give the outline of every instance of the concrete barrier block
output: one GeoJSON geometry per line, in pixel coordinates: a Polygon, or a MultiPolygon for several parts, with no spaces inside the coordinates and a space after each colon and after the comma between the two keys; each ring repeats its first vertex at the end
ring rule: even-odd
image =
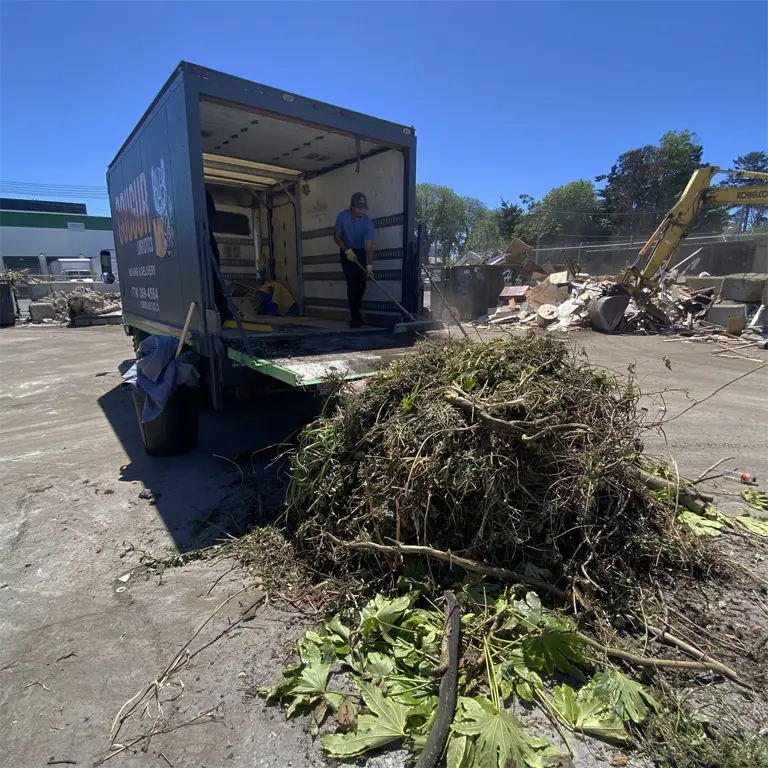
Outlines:
{"type": "Polygon", "coordinates": [[[702,277],[696,276],[685,276],[684,281],[686,287],[696,291],[714,288],[717,295],[720,291],[724,277],[710,276],[702,277]]]}
{"type": "Polygon", "coordinates": [[[760,302],[764,292],[768,279],[768,275],[755,273],[743,273],[745,274],[728,275],[723,278],[720,294],[721,298],[728,301],[750,302],[760,302]]]}
{"type": "Polygon", "coordinates": [[[30,318],[33,323],[39,323],[46,319],[55,319],[56,317],[54,308],[52,304],[44,303],[31,303],[29,306],[29,310],[30,318]]]}
{"type": "Polygon", "coordinates": [[[715,304],[708,309],[706,317],[707,322],[720,326],[727,327],[729,317],[740,317],[746,320],[747,314],[747,309],[746,304],[732,301],[724,301],[715,304]]]}

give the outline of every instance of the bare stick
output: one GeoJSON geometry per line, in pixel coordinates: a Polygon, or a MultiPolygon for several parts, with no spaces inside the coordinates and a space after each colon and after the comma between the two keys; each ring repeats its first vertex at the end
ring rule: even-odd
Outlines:
{"type": "Polygon", "coordinates": [[[426,546],[401,544],[397,546],[380,545],[373,542],[345,542],[330,534],[326,534],[331,541],[348,549],[378,552],[383,554],[398,555],[410,554],[426,556],[461,568],[467,571],[481,574],[501,581],[521,583],[551,592],[561,597],[567,597],[567,593],[551,584],[535,579],[526,577],[504,568],[486,565],[451,553],[426,546]]]}
{"type": "Polygon", "coordinates": [[[577,635],[585,645],[600,651],[610,657],[619,658],[638,666],[664,668],[686,669],[691,670],[717,672],[743,686],[747,687],[730,668],[714,660],[686,661],[681,660],[644,657],[625,651],[603,645],[578,631],[577,635]]]}
{"type": "Polygon", "coordinates": [[[742,374],[716,389],[711,393],[702,399],[696,401],[678,414],[663,421],[648,424],[647,426],[662,426],[680,417],[688,412],[692,409],[711,398],[724,389],[742,379],[768,366],[768,362],[766,362],[742,374]]]}
{"type": "Polygon", "coordinates": [[[123,705],[114,720],[110,731],[112,742],[116,739],[122,725],[138,705],[151,690],[158,690],[166,680],[169,674],[177,668],[189,646],[195,638],[226,604],[239,595],[246,591],[249,587],[245,587],[227,598],[216,608],[187,641],[164,671],[156,680],[149,683],[123,705]]]}
{"type": "Polygon", "coordinates": [[[710,664],[713,669],[719,672],[735,682],[745,685],[738,677],[737,673],[729,667],[707,655],[700,650],[662,629],[647,625],[648,630],[657,636],[661,640],[670,645],[677,647],[685,653],[701,662],[710,664]]]}
{"type": "Polygon", "coordinates": [[[693,484],[697,484],[703,481],[708,474],[721,465],[727,461],[733,460],[733,457],[726,457],[718,461],[713,464],[696,478],[693,482],[693,484]]]}
{"type": "Polygon", "coordinates": [[[181,354],[186,341],[186,337],[189,329],[194,311],[196,307],[196,302],[192,301],[190,304],[181,335],[175,354],[175,359],[178,360],[181,354]]]}

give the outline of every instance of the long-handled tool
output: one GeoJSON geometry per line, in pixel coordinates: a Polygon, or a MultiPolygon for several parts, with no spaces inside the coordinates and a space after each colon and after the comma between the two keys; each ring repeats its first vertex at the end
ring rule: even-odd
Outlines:
{"type": "Polygon", "coordinates": [[[398,334],[411,332],[419,330],[433,330],[443,328],[442,322],[431,320],[420,320],[417,318],[397,301],[392,295],[373,275],[368,273],[367,269],[357,260],[353,261],[366,275],[366,277],[376,284],[381,290],[404,314],[411,318],[411,322],[401,322],[396,324],[393,329],[393,334],[398,334]]]}

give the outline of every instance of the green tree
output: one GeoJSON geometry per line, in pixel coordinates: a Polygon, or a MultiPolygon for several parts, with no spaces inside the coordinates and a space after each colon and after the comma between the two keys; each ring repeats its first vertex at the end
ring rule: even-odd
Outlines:
{"type": "Polygon", "coordinates": [[[460,238],[460,232],[464,222],[465,201],[450,188],[421,182],[416,188],[416,211],[417,219],[422,228],[422,238],[424,253],[434,255],[448,263],[455,252],[460,238]]]}
{"type": "MultiPolygon", "coordinates": [[[[736,227],[736,232],[751,232],[760,230],[768,224],[768,213],[765,206],[756,206],[744,205],[729,211],[729,217],[736,227]]],[[[733,166],[735,170],[754,171],[768,173],[768,153],[761,151],[753,151],[734,159],[733,166]]],[[[768,183],[765,179],[743,178],[731,176],[720,183],[720,186],[751,186],[768,183]]]]}
{"type": "Polygon", "coordinates": [[[509,203],[503,198],[501,198],[501,206],[497,210],[499,235],[507,246],[514,236],[515,229],[524,213],[523,209],[518,205],[513,203],[509,203]]]}
{"type": "MultiPolygon", "coordinates": [[[[606,217],[614,233],[642,238],[651,234],[682,193],[693,172],[702,165],[703,148],[695,133],[686,130],[678,132],[671,131],[664,134],[658,145],[650,145],[630,150],[620,155],[608,174],[596,177],[596,181],[606,183],[599,194],[604,201],[606,217]]],[[[721,231],[726,218],[725,212],[720,207],[705,209],[695,226],[703,231],[721,231]]]]}
{"type": "Polygon", "coordinates": [[[487,206],[481,201],[475,198],[467,197],[462,198],[463,204],[463,209],[457,233],[456,246],[457,255],[461,256],[469,250],[475,250],[470,245],[474,234],[478,228],[489,216],[489,211],[487,206]]]}
{"type": "Polygon", "coordinates": [[[595,186],[591,181],[579,180],[554,188],[539,201],[534,202],[530,196],[521,196],[529,211],[519,219],[515,232],[516,236],[530,244],[551,242],[563,239],[562,236],[568,235],[568,242],[578,243],[579,238],[587,239],[604,233],[602,218],[602,210],[595,186]]]}
{"type": "Polygon", "coordinates": [[[477,224],[468,240],[466,250],[484,254],[503,249],[508,244],[511,237],[507,238],[500,233],[502,216],[501,209],[495,209],[489,211],[477,224]]]}

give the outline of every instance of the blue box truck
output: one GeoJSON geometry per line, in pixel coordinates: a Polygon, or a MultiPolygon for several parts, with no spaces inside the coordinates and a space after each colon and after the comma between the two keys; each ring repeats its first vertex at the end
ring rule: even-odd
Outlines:
{"type": "Polygon", "coordinates": [[[290,386],[313,387],[332,374],[349,378],[371,375],[383,361],[401,353],[413,341],[390,332],[403,315],[387,292],[415,316],[422,312],[422,288],[415,216],[416,137],[414,129],[184,62],[171,75],[108,167],[107,177],[126,331],[139,339],[150,333],[180,337],[190,305],[195,302],[188,340],[199,354],[214,408],[222,408],[227,387],[242,387],[255,377],[290,386]],[[333,232],[335,220],[357,190],[365,193],[374,223],[376,276],[386,291],[369,283],[362,307],[366,329],[349,329],[345,281],[333,232]],[[295,302],[291,314],[248,317],[248,324],[224,322],[217,306],[217,270],[225,282],[231,301],[238,305],[238,296],[253,297],[262,285],[280,285],[295,302]],[[212,256],[211,229],[219,257],[212,256]],[[215,217],[209,218],[210,201],[215,205],[215,217]]]}

